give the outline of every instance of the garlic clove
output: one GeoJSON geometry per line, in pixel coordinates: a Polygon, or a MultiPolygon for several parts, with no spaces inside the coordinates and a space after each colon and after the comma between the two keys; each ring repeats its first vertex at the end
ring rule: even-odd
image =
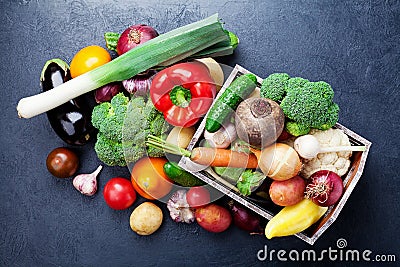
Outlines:
{"type": "Polygon", "coordinates": [[[94,195],[97,191],[97,177],[100,172],[102,168],[101,164],[93,173],[89,174],[80,174],[76,176],[73,180],[73,186],[81,193],[85,195],[90,196],[94,195]]]}

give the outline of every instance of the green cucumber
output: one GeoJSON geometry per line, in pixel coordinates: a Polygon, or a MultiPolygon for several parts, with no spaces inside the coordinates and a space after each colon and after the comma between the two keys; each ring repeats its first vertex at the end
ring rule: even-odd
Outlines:
{"type": "Polygon", "coordinates": [[[205,128],[207,131],[212,133],[217,131],[233,111],[237,108],[239,104],[253,92],[256,87],[257,79],[254,74],[248,73],[249,74],[244,74],[236,78],[225,90],[215,102],[212,107],[211,107],[206,119],[205,128]]]}
{"type": "Polygon", "coordinates": [[[178,166],[178,163],[174,162],[166,162],[163,167],[165,174],[172,180],[178,184],[182,186],[187,187],[200,186],[205,184],[205,182],[204,182],[190,173],[178,166]]]}

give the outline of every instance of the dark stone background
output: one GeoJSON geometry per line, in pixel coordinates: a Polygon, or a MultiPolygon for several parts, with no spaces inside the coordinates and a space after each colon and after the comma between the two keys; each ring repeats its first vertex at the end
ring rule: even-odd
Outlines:
{"type": "MultiPolygon", "coordinates": [[[[84,1],[2,0],[0,4],[0,46],[2,50],[0,58],[0,80],[2,120],[0,124],[1,139],[0,220],[0,266],[168,266],[199,265],[248,266],[272,264],[258,261],[255,254],[267,244],[269,250],[314,249],[319,252],[330,247],[335,248],[338,238],[346,238],[349,249],[370,250],[375,254],[396,254],[399,261],[399,199],[400,184],[397,169],[399,165],[400,37],[400,2],[395,0],[379,1],[174,1],[110,1],[90,0],[84,1]],[[49,174],[45,165],[46,156],[53,148],[65,145],[53,132],[45,114],[27,120],[18,118],[15,109],[19,98],[38,93],[40,72],[46,60],[57,57],[69,61],[80,48],[92,44],[104,45],[103,36],[104,31],[121,31],[131,24],[144,23],[154,26],[161,33],[218,12],[226,24],[225,27],[238,35],[241,42],[234,55],[219,61],[233,66],[236,62],[263,78],[273,72],[283,71],[292,75],[329,82],[335,90],[335,100],[341,107],[340,122],[373,143],[363,175],[338,219],[312,247],[295,237],[280,238],[268,240],[262,236],[252,236],[234,227],[221,234],[208,233],[196,225],[175,224],[169,219],[164,206],[165,220],[159,231],[149,237],[140,237],[129,229],[129,216],[134,207],[124,211],[115,211],[108,208],[99,193],[90,198],[81,195],[73,188],[71,179],[56,179],[49,174]]],[[[91,143],[83,147],[75,148],[81,159],[80,173],[90,172],[99,165],[91,143]]],[[[128,169],[105,167],[99,178],[100,191],[108,179],[115,176],[129,177],[128,169]]],[[[275,259],[273,266],[284,264],[275,259]]],[[[353,262],[338,262],[343,266],[353,262]]],[[[140,197],[135,206],[144,200],[140,197]]],[[[307,262],[308,267],[317,263],[307,262]]]]}

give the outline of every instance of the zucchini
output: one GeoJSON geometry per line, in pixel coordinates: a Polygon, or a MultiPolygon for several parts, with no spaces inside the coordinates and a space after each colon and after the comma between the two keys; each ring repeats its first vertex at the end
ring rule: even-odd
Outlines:
{"type": "Polygon", "coordinates": [[[178,166],[178,163],[174,162],[168,162],[164,164],[164,171],[167,176],[172,180],[178,184],[182,186],[189,187],[196,186],[200,186],[205,184],[204,182],[185,170],[178,166]]]}
{"type": "Polygon", "coordinates": [[[216,100],[209,112],[206,118],[205,128],[207,131],[212,133],[217,131],[233,111],[237,108],[239,104],[253,92],[256,87],[257,79],[254,74],[249,73],[240,76],[235,79],[216,100]]]}

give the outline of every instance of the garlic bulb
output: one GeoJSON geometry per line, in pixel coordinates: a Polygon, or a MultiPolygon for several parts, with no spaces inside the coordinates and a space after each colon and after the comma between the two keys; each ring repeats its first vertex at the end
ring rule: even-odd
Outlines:
{"type": "Polygon", "coordinates": [[[103,167],[100,165],[93,173],[89,174],[80,174],[76,176],[73,180],[73,184],[76,189],[81,193],[88,196],[91,196],[95,194],[97,190],[97,176],[103,167]]]}

